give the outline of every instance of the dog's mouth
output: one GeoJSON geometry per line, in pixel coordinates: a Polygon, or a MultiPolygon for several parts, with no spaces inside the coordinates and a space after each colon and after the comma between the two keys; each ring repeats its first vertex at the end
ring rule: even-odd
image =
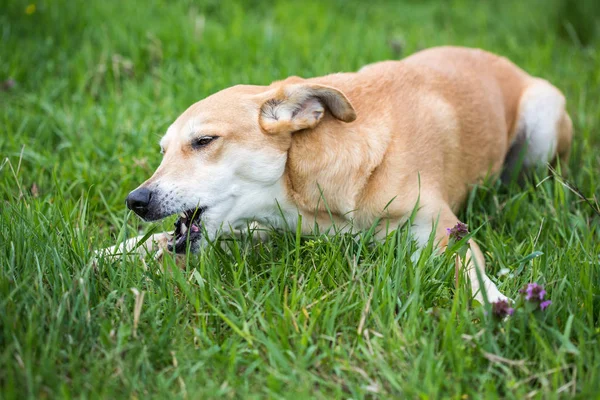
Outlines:
{"type": "Polygon", "coordinates": [[[204,206],[198,208],[188,210],[180,214],[180,216],[175,223],[175,228],[172,241],[168,246],[168,250],[177,253],[185,253],[188,243],[192,243],[202,237],[201,228],[201,216],[205,210],[204,206]]]}

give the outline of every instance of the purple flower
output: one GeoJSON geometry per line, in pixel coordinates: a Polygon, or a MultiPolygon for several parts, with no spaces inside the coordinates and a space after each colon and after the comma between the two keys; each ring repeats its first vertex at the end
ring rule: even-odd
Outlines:
{"type": "Polygon", "coordinates": [[[525,299],[529,301],[543,300],[546,294],[544,287],[535,283],[528,283],[524,288],[520,290],[520,294],[521,293],[525,294],[525,299]]]}
{"type": "Polygon", "coordinates": [[[492,312],[493,316],[498,317],[496,318],[502,319],[506,317],[507,316],[513,315],[514,311],[514,308],[510,307],[510,305],[508,301],[504,300],[499,300],[499,301],[492,303],[492,312]]]}
{"type": "Polygon", "coordinates": [[[466,236],[469,234],[468,227],[467,225],[459,221],[458,221],[456,225],[452,228],[446,228],[446,231],[450,238],[457,242],[461,240],[466,236]]]}
{"type": "Polygon", "coordinates": [[[538,295],[540,300],[543,300],[546,293],[546,291],[545,290],[541,290],[538,295]]]}
{"type": "Polygon", "coordinates": [[[536,283],[530,283],[523,287],[519,292],[525,295],[525,300],[530,302],[539,304],[541,310],[543,311],[553,302],[550,300],[544,300],[547,293],[543,286],[536,283]]]}
{"type": "Polygon", "coordinates": [[[551,300],[547,300],[540,303],[540,307],[543,312],[548,306],[552,304],[552,302],[551,300]]]}

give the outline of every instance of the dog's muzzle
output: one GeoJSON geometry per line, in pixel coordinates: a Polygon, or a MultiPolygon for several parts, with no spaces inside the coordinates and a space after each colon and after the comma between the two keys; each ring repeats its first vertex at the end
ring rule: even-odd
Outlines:
{"type": "MultiPolygon", "coordinates": [[[[202,236],[201,229],[201,217],[207,207],[198,207],[182,212],[176,222],[172,240],[168,245],[168,250],[178,253],[185,253],[188,245],[193,245],[200,240],[202,236]]],[[[140,187],[129,194],[126,199],[126,206],[146,221],[156,221],[172,214],[166,214],[161,210],[157,201],[158,196],[154,196],[151,190],[144,187],[140,187]]]]}

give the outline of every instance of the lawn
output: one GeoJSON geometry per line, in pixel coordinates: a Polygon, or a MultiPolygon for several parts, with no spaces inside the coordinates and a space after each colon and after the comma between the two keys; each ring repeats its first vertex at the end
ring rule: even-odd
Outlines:
{"type": "Polygon", "coordinates": [[[159,1],[0,0],[0,398],[208,398],[522,398],[600,397],[600,217],[596,212],[600,195],[600,67],[599,8],[593,1],[530,0],[526,1],[282,2],[159,1]],[[188,105],[220,89],[239,83],[267,84],[290,75],[311,76],[354,70],[373,61],[401,58],[423,48],[444,44],[479,47],[507,56],[529,72],[550,80],[565,93],[576,131],[571,159],[561,178],[540,173],[523,186],[501,184],[493,180],[474,188],[461,218],[469,224],[486,255],[491,277],[505,294],[519,301],[521,287],[532,281],[544,285],[553,304],[542,312],[521,307],[506,321],[494,320],[486,307],[471,303],[464,283],[455,288],[452,258],[425,250],[417,262],[411,258],[416,248],[405,228],[399,230],[382,243],[373,242],[368,232],[351,235],[301,237],[294,232],[273,232],[268,242],[229,241],[209,247],[179,270],[169,258],[163,262],[124,260],[91,264],[92,251],[150,229],[169,229],[174,219],[146,225],[124,208],[125,195],[152,174],[160,159],[158,140],[169,125],[188,105]]]}

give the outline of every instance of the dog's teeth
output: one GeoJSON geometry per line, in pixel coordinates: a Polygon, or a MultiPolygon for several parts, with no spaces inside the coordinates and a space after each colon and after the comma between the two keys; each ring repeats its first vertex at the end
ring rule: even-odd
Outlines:
{"type": "Polygon", "coordinates": [[[187,231],[188,230],[187,226],[183,223],[181,225],[181,234],[184,235],[187,231]]]}
{"type": "Polygon", "coordinates": [[[199,228],[196,224],[192,224],[190,229],[191,229],[192,232],[199,232],[200,229],[199,228]]]}

